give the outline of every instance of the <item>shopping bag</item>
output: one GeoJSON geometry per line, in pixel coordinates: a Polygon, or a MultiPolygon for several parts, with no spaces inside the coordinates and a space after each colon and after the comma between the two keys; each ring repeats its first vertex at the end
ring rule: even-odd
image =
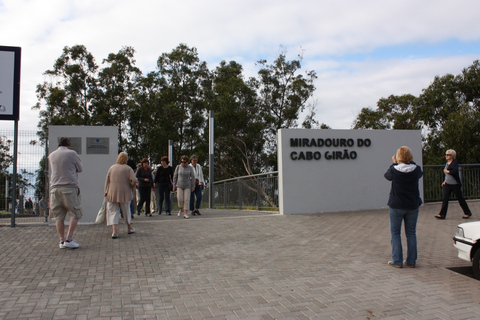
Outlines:
{"type": "Polygon", "coordinates": [[[102,205],[100,209],[97,214],[97,216],[95,222],[97,224],[101,224],[106,222],[106,198],[104,198],[102,205]]]}

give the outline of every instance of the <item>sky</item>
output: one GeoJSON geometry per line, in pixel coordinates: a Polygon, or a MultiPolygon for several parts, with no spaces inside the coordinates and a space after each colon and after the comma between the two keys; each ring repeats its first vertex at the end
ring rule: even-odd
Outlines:
{"type": "MultiPolygon", "coordinates": [[[[335,129],[350,129],[359,112],[365,107],[374,108],[380,98],[395,95],[412,94],[417,96],[433,82],[435,76],[456,75],[480,58],[480,1],[476,0],[290,0],[134,0],[0,0],[0,45],[22,47],[20,113],[19,130],[37,130],[38,112],[31,109],[37,102],[35,87],[46,80],[43,73],[51,68],[65,46],[83,45],[93,54],[99,66],[109,53],[116,53],[124,46],[134,47],[136,64],[144,74],[155,70],[158,57],[163,53],[169,53],[181,43],[197,48],[200,60],[205,61],[211,71],[223,61],[235,61],[243,66],[245,77],[256,76],[258,68],[254,63],[265,58],[270,64],[281,53],[285,53],[287,60],[296,60],[299,54],[303,55],[301,72],[314,70],[319,78],[315,81],[316,90],[310,102],[315,106],[316,120],[335,129]]],[[[13,129],[13,121],[0,121],[0,129],[13,129]]]]}

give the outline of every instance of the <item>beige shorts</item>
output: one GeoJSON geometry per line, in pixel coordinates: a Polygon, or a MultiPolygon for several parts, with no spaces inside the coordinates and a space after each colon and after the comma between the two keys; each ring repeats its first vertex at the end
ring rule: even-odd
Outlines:
{"type": "Polygon", "coordinates": [[[81,202],[80,189],[78,188],[56,187],[58,188],[53,188],[50,192],[50,217],[58,221],[64,221],[68,212],[72,219],[79,220],[83,217],[83,212],[81,206],[81,202]]]}

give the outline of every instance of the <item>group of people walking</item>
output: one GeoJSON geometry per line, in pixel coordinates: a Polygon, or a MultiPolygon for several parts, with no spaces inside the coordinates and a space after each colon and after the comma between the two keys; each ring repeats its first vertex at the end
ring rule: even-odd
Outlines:
{"type": "Polygon", "coordinates": [[[161,163],[153,172],[148,159],[143,158],[140,165],[136,170],[127,165],[128,157],[124,151],[118,155],[117,162],[108,171],[105,183],[105,195],[107,202],[107,225],[112,225],[112,238],[117,238],[119,217],[123,215],[127,224],[128,234],[136,232],[131,225],[134,213],[131,209],[135,199],[135,188],[138,188],[139,199],[136,207],[138,216],[145,206],[145,216],[151,217],[151,193],[157,191],[159,214],[163,211],[164,202],[166,215],[171,215],[172,206],[169,192],[177,192],[179,211],[178,215],[188,219],[188,208],[193,215],[200,215],[199,209],[201,204],[204,181],[202,169],[198,162],[198,157],[194,155],[190,158],[191,163],[188,165],[189,157],[185,155],[181,157],[181,163],[174,170],[169,164],[168,156],[161,157],[161,163]]]}
{"type": "MultiPolygon", "coordinates": [[[[139,189],[138,213],[145,203],[146,215],[150,216],[150,198],[151,190],[158,190],[159,211],[161,215],[163,202],[165,202],[166,215],[171,215],[170,191],[177,192],[179,211],[177,215],[189,219],[188,213],[200,215],[199,211],[204,183],[202,169],[198,162],[198,156],[181,156],[179,165],[173,170],[167,157],[162,157],[154,175],[150,167],[148,159],[142,159],[140,167],[135,171],[136,167],[130,164],[126,153],[121,151],[115,164],[108,170],[105,182],[105,196],[107,203],[107,225],[112,225],[112,238],[118,238],[118,225],[122,212],[127,226],[127,233],[132,235],[135,231],[131,224],[133,213],[131,209],[135,196],[135,187],[139,189]]],[[[390,219],[392,258],[388,265],[398,268],[405,266],[415,269],[417,258],[416,226],[420,207],[422,203],[419,190],[419,180],[423,175],[421,168],[413,160],[413,154],[409,147],[402,145],[392,157],[392,163],[384,175],[387,180],[391,181],[391,188],[388,202],[390,219]],[[404,223],[407,242],[407,258],[403,260],[401,233],[402,222],[404,223]]],[[[79,244],[73,238],[74,231],[83,214],[80,203],[80,191],[78,183],[78,173],[84,169],[76,151],[70,150],[70,138],[61,137],[58,149],[51,153],[48,158],[51,170],[50,187],[51,218],[55,219],[55,224],[60,239],[59,248],[78,248],[79,244]],[[70,218],[67,235],[65,236],[65,220],[68,213],[70,218]]],[[[446,216],[450,194],[454,192],[464,212],[464,219],[470,218],[472,214],[462,194],[456,152],[450,149],[446,153],[447,162],[444,169],[445,179],[443,183],[443,200],[440,212],[435,218],[443,220],[446,216]]]]}
{"type": "MultiPolygon", "coordinates": [[[[413,155],[410,148],[406,146],[401,146],[392,158],[392,164],[384,175],[387,180],[391,181],[391,189],[388,202],[390,217],[390,223],[392,254],[392,260],[388,261],[388,265],[398,268],[406,267],[415,268],[417,257],[417,249],[416,226],[418,218],[419,208],[422,203],[419,190],[419,179],[424,175],[421,169],[413,160],[413,155]],[[405,233],[407,241],[407,259],[403,260],[401,233],[402,221],[405,225],[405,233]]],[[[443,190],[442,206],[439,215],[434,216],[437,219],[444,220],[446,216],[451,192],[455,194],[464,213],[463,219],[468,219],[472,214],[463,196],[461,188],[461,184],[455,150],[449,149],[445,155],[447,161],[444,169],[445,179],[442,184],[443,190]]]]}
{"type": "Polygon", "coordinates": [[[198,158],[195,154],[190,158],[184,154],[180,159],[180,163],[174,170],[169,164],[168,156],[161,157],[161,164],[154,170],[149,166],[149,162],[147,158],[142,159],[141,166],[136,172],[136,176],[138,181],[139,199],[137,206],[137,213],[139,216],[144,206],[145,208],[145,215],[152,217],[151,206],[151,197],[152,191],[157,194],[158,206],[158,213],[162,215],[164,202],[166,215],[171,215],[172,207],[170,196],[171,191],[176,192],[179,210],[178,216],[182,216],[187,219],[189,218],[188,212],[190,209],[191,215],[201,215],[199,210],[201,205],[202,196],[202,192],[205,186],[204,178],[202,168],[198,163],[198,158]]]}
{"type": "MultiPolygon", "coordinates": [[[[156,169],[154,175],[147,159],[143,158],[138,169],[125,152],[120,152],[117,157],[116,163],[109,168],[105,179],[104,194],[106,202],[106,222],[108,226],[112,226],[112,239],[118,238],[119,231],[118,224],[122,215],[127,225],[127,235],[136,232],[131,224],[136,196],[136,191],[138,187],[139,199],[137,206],[138,214],[145,203],[146,216],[152,216],[150,212],[150,196],[152,191],[158,190],[158,206],[161,214],[164,201],[167,215],[171,215],[170,191],[176,191],[180,210],[178,215],[188,219],[188,208],[193,214],[200,215],[199,211],[202,197],[202,190],[205,186],[202,169],[198,162],[198,156],[192,156],[188,165],[189,157],[185,155],[181,157],[181,163],[173,171],[167,156],[161,157],[161,163],[156,169]]],[[[60,239],[59,247],[63,249],[68,248],[78,248],[79,244],[73,239],[74,232],[83,214],[81,206],[78,173],[83,172],[83,166],[78,155],[74,150],[70,150],[71,142],[68,137],[61,137],[57,149],[48,156],[50,167],[50,217],[55,220],[56,229],[60,239]],[[70,218],[67,234],[65,236],[65,220],[68,214],[70,218]]]]}

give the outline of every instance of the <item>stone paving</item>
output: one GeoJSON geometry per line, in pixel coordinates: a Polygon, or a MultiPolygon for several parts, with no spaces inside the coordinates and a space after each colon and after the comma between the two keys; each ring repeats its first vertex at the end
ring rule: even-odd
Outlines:
{"type": "MultiPolygon", "coordinates": [[[[187,220],[176,216],[135,216],[133,223],[137,233],[128,236],[123,225],[118,239],[111,239],[111,229],[103,225],[79,225],[75,237],[82,247],[78,249],[59,249],[56,232],[53,226],[30,225],[0,226],[0,319],[459,319],[480,319],[480,281],[448,269],[470,271],[469,263],[457,258],[452,239],[458,224],[464,222],[459,205],[452,201],[446,221],[437,221],[432,217],[439,211],[439,204],[428,204],[421,208],[417,230],[419,254],[417,268],[396,269],[387,265],[390,253],[388,209],[380,210],[288,216],[265,212],[229,210],[203,210],[203,214],[187,220]]],[[[480,202],[470,201],[474,221],[480,219],[480,202]]]]}

